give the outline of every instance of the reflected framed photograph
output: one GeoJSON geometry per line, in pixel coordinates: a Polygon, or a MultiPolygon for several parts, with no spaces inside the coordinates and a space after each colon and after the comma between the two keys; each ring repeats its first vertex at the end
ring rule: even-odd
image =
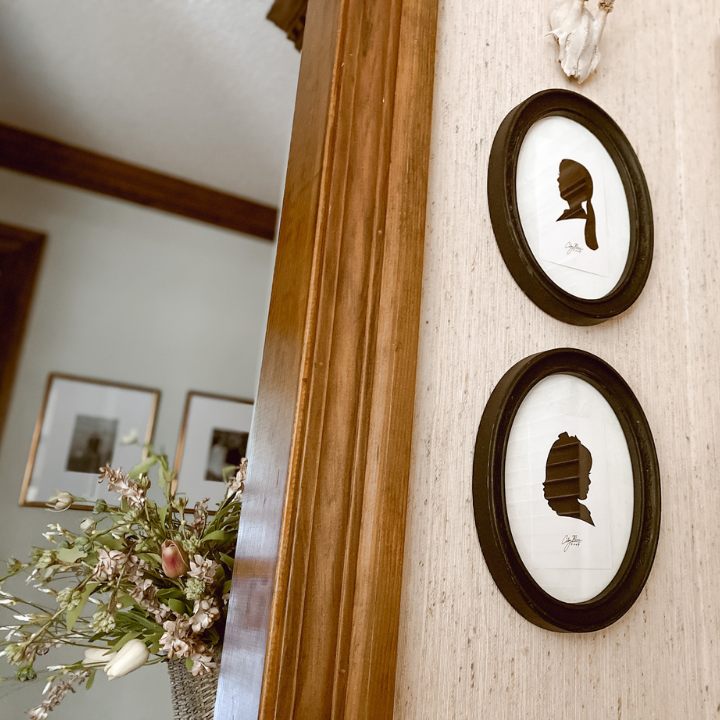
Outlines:
{"type": "Polygon", "coordinates": [[[605,111],[583,96],[566,90],[546,90],[531,97],[512,110],[502,122],[491,148],[488,172],[488,200],[494,234],[505,263],[525,294],[544,311],[569,324],[586,325],[598,324],[628,309],[638,298],[647,281],[653,258],[653,223],[651,202],[644,174],[634,150],[620,128],[605,111]]]}
{"type": "Polygon", "coordinates": [[[192,504],[205,498],[210,499],[210,507],[222,500],[225,494],[223,471],[225,467],[239,465],[241,459],[245,457],[253,413],[253,404],[250,400],[192,391],[187,396],[175,461],[175,470],[178,474],[177,483],[177,492],[188,497],[192,504]]]}
{"type": "Polygon", "coordinates": [[[95,501],[105,493],[105,488],[97,482],[100,467],[107,466],[130,468],[143,459],[143,445],[151,442],[160,399],[160,390],[57,373],[51,373],[48,379],[43,404],[35,430],[20,497],[20,506],[43,506],[56,491],[63,490],[89,501],[72,505],[77,509],[91,509],[95,501]]]}
{"type": "Polygon", "coordinates": [[[605,628],[627,612],[640,594],[651,571],[659,537],[661,500],[658,462],[651,430],[639,403],[629,386],[611,366],[592,354],[574,349],[555,349],[527,357],[509,370],[496,386],[482,415],[476,442],[473,473],[473,497],[476,528],[483,554],[494,580],[509,603],[529,621],[553,631],[588,632],[605,628]]]}

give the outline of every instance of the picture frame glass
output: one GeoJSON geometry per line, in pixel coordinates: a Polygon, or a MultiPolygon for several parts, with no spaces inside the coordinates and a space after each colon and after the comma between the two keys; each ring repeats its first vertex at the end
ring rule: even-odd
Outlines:
{"type": "Polygon", "coordinates": [[[533,386],[522,401],[512,422],[505,455],[504,494],[509,528],[519,556],[534,581],[551,597],[566,603],[581,603],[592,599],[609,586],[621,566],[630,542],[634,512],[634,490],[633,469],[627,440],[614,410],[601,392],[585,379],[566,373],[556,373],[542,379],[533,386]]]}
{"type": "Polygon", "coordinates": [[[250,401],[234,398],[210,395],[190,391],[186,403],[185,416],[175,466],[178,476],[177,493],[201,500],[208,497],[210,508],[223,500],[226,488],[222,472],[224,467],[239,465],[240,461],[246,454],[254,407],[250,401]]]}
{"type": "Polygon", "coordinates": [[[106,493],[106,488],[98,482],[99,467],[106,465],[128,469],[141,461],[143,456],[143,443],[151,440],[159,398],[159,391],[54,374],[50,376],[46,399],[39,422],[40,428],[29,460],[21,501],[21,505],[43,505],[57,490],[63,490],[88,501],[88,505],[76,504],[75,507],[88,507],[106,493]]]}
{"type": "Polygon", "coordinates": [[[581,123],[563,115],[548,115],[536,121],[525,134],[518,157],[516,173],[517,208],[524,235],[531,252],[545,274],[566,293],[585,300],[595,300],[605,297],[619,284],[627,266],[631,243],[630,214],[626,192],[619,172],[610,154],[597,136],[581,123]]]}

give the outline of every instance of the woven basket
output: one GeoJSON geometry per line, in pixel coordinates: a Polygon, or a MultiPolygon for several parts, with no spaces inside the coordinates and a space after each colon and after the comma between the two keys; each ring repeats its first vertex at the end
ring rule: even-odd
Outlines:
{"type": "Polygon", "coordinates": [[[168,667],[171,684],[171,694],[173,709],[173,717],[177,720],[213,720],[215,701],[220,670],[219,665],[213,670],[201,676],[194,677],[186,668],[185,660],[177,659],[168,660],[168,667]]]}

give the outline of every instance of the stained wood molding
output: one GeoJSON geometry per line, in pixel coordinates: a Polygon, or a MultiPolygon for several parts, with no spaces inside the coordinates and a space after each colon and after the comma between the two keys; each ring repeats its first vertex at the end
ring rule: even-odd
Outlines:
{"type": "Polygon", "coordinates": [[[14,378],[39,267],[45,242],[45,235],[9,225],[0,224],[0,436],[1,438],[9,405],[14,378]]]}
{"type": "Polygon", "coordinates": [[[250,442],[249,465],[215,720],[310,718],[382,719],[392,717],[422,273],[437,7],[437,0],[310,0],[262,372],[250,442]]]}
{"type": "Polygon", "coordinates": [[[293,42],[298,51],[302,50],[304,32],[307,12],[308,0],[276,0],[272,6],[266,18],[275,24],[285,32],[289,40],[293,42]]]}
{"type": "Polygon", "coordinates": [[[274,238],[277,210],[242,198],[89,151],[0,123],[0,166],[34,176],[70,185],[239,232],[269,240],[274,238]]]}

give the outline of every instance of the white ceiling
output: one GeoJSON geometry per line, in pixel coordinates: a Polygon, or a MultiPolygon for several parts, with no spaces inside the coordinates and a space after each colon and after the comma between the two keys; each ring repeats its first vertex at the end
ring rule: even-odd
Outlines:
{"type": "Polygon", "coordinates": [[[0,121],[14,126],[272,205],[279,205],[287,157],[300,57],[284,33],[264,18],[273,0],[0,0],[0,121]]]}

